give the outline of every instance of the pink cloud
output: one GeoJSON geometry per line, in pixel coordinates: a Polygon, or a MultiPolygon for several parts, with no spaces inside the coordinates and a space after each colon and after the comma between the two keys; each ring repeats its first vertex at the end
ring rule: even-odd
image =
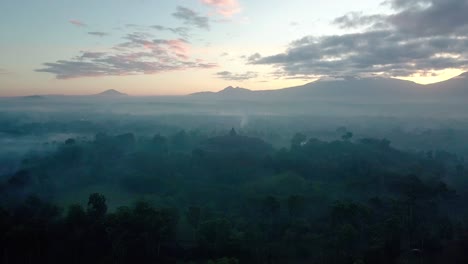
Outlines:
{"type": "Polygon", "coordinates": [[[180,71],[192,69],[211,69],[219,66],[216,64],[198,60],[190,57],[190,43],[182,39],[153,39],[152,35],[143,33],[135,32],[124,37],[125,41],[110,48],[106,52],[92,51],[83,51],[81,55],[68,60],[59,60],[55,62],[44,63],[42,69],[36,69],[37,72],[45,72],[55,74],[57,79],[67,79],[84,77],[117,76],[145,74],[155,74],[172,71],[180,71]]]}
{"type": "Polygon", "coordinates": [[[170,50],[180,58],[184,59],[188,59],[189,58],[188,53],[189,55],[190,46],[187,42],[179,39],[174,39],[176,40],[169,40],[168,39],[167,44],[170,50]]]}
{"type": "Polygon", "coordinates": [[[87,25],[81,21],[72,19],[73,20],[69,20],[69,24],[70,23],[76,26],[81,27],[86,27],[87,25]]]}
{"type": "Polygon", "coordinates": [[[235,14],[240,12],[241,10],[240,4],[239,4],[238,0],[201,0],[202,3],[206,5],[211,6],[215,8],[217,13],[225,17],[231,17],[235,14]]]}
{"type": "Polygon", "coordinates": [[[143,43],[141,43],[144,48],[150,50],[155,51],[159,50],[159,46],[156,44],[150,41],[145,41],[147,40],[143,41],[141,42],[143,43]]]}

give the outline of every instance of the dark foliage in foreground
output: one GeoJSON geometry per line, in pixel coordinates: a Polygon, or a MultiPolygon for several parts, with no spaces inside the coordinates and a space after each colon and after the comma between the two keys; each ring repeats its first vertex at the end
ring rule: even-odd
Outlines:
{"type": "Polygon", "coordinates": [[[468,227],[465,222],[467,212],[463,205],[467,203],[464,161],[446,152],[410,153],[393,149],[388,140],[364,139],[353,141],[351,133],[345,134],[341,140],[326,142],[307,138],[300,134],[294,136],[289,149],[276,150],[262,140],[239,135],[234,131],[225,136],[207,138],[198,134],[181,131],[169,137],[158,135],[151,139],[136,139],[131,133],[118,136],[97,135],[94,141],[67,140],[56,152],[29,156],[23,163],[23,168],[0,184],[3,201],[0,211],[0,254],[2,263],[341,263],[468,263],[468,227]],[[142,198],[126,206],[108,208],[112,200],[99,193],[90,194],[87,204],[75,204],[62,209],[55,205],[70,192],[96,185],[116,186],[121,193],[142,198]]]}

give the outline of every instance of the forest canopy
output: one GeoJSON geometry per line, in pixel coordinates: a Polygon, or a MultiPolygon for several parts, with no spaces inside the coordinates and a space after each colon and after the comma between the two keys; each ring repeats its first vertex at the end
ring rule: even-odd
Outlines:
{"type": "Polygon", "coordinates": [[[356,138],[346,129],[336,140],[324,141],[298,132],[291,138],[289,146],[278,148],[259,138],[248,136],[233,129],[212,137],[201,132],[181,130],[169,135],[156,134],[151,137],[138,137],[131,133],[115,135],[99,133],[93,139],[69,138],[58,144],[55,150],[27,154],[17,171],[4,178],[0,186],[2,201],[0,230],[2,257],[10,263],[44,262],[61,263],[73,258],[76,263],[352,263],[399,263],[403,261],[423,261],[427,263],[439,263],[442,258],[466,262],[468,256],[461,248],[468,242],[466,220],[468,211],[462,206],[467,200],[467,184],[463,158],[444,151],[417,152],[397,150],[388,139],[356,138]]]}

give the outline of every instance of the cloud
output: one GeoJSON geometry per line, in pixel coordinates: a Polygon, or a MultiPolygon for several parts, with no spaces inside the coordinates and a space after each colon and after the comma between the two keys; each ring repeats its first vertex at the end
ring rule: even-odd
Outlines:
{"type": "Polygon", "coordinates": [[[69,24],[70,23],[78,27],[86,27],[87,25],[81,21],[72,19],[73,20],[69,20],[69,24]]]}
{"type": "Polygon", "coordinates": [[[160,31],[168,31],[185,39],[189,39],[190,37],[190,33],[189,35],[190,29],[187,27],[176,27],[174,28],[170,27],[166,27],[159,25],[154,25],[150,28],[160,31]]]}
{"type": "Polygon", "coordinates": [[[8,71],[2,68],[0,68],[0,75],[5,75],[9,72],[8,71]]]}
{"type": "Polygon", "coordinates": [[[217,13],[225,17],[231,18],[234,14],[241,12],[241,8],[239,2],[236,0],[201,0],[202,3],[211,7],[215,8],[216,12],[217,13]]]}
{"type": "Polygon", "coordinates": [[[193,25],[201,29],[204,29],[209,30],[210,28],[209,22],[209,18],[204,16],[199,15],[198,13],[188,8],[184,7],[178,6],[176,12],[172,14],[174,17],[182,21],[185,25],[189,25],[189,26],[193,25]]]}
{"type": "Polygon", "coordinates": [[[258,73],[250,71],[248,71],[244,73],[233,73],[229,71],[220,71],[222,72],[218,72],[215,74],[218,78],[229,81],[243,81],[251,79],[256,78],[258,77],[258,73]]]}
{"type": "Polygon", "coordinates": [[[174,39],[172,40],[162,40],[161,44],[162,43],[164,43],[173,54],[182,59],[187,60],[189,59],[189,50],[190,48],[188,42],[182,39],[174,39]]]}
{"type": "Polygon", "coordinates": [[[366,15],[359,13],[351,13],[336,19],[332,22],[343,28],[365,27],[362,32],[317,37],[313,36],[307,36],[292,42],[285,52],[265,57],[254,56],[247,59],[250,64],[267,64],[275,66],[288,76],[304,75],[311,76],[366,76],[380,74],[391,76],[409,76],[416,73],[421,73],[452,68],[468,69],[468,0],[393,0],[387,2],[393,9],[394,13],[387,15],[382,14],[366,15]]]}
{"type": "MultiPolygon", "coordinates": [[[[258,60],[262,58],[261,54],[257,53],[255,53],[247,57],[247,61],[250,63],[253,63],[258,60]]],[[[244,55],[243,58],[246,58],[244,55]]]]}
{"type": "Polygon", "coordinates": [[[130,24],[125,24],[126,29],[127,28],[130,28],[134,30],[141,30],[145,28],[145,27],[141,25],[134,24],[128,23],[130,24]]]}
{"type": "MultiPolygon", "coordinates": [[[[413,6],[418,4],[418,7],[409,8],[400,10],[400,12],[387,17],[387,22],[392,25],[398,30],[407,34],[419,36],[447,35],[452,34],[460,35],[464,34],[466,36],[468,33],[468,0],[434,0],[430,1],[426,0],[422,1],[411,0],[407,3],[414,3],[413,6]]],[[[402,0],[394,0],[393,3],[398,3],[402,0]]]]}
{"type": "Polygon", "coordinates": [[[83,52],[81,56],[78,58],[83,59],[94,59],[102,57],[106,55],[106,53],[104,52],[83,52]]]}
{"type": "Polygon", "coordinates": [[[365,15],[364,16],[362,12],[352,12],[342,16],[335,19],[334,18],[333,24],[335,24],[344,29],[355,28],[366,26],[374,26],[377,24],[384,26],[381,23],[384,17],[383,15],[365,15]]]}
{"type": "Polygon", "coordinates": [[[99,37],[104,37],[109,35],[108,33],[104,32],[88,32],[89,35],[91,35],[99,37]]]}
{"type": "Polygon", "coordinates": [[[411,9],[427,7],[429,5],[434,1],[431,0],[387,0],[383,3],[389,5],[393,8],[398,10],[401,9],[411,9]]]}
{"type": "Polygon", "coordinates": [[[43,68],[35,70],[38,72],[45,72],[54,74],[57,79],[66,79],[83,77],[116,76],[146,74],[155,74],[170,71],[175,71],[191,69],[204,69],[217,67],[216,64],[191,59],[189,55],[190,46],[188,42],[182,39],[156,39],[150,34],[138,32],[134,32],[125,36],[123,42],[111,48],[104,52],[94,52],[86,51],[71,59],[44,63],[43,68]]]}

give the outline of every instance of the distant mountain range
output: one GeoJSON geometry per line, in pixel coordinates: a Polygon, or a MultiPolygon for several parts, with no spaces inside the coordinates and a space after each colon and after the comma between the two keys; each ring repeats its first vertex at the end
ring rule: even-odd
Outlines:
{"type": "Polygon", "coordinates": [[[24,96],[21,98],[26,99],[43,99],[46,97],[39,95],[31,95],[29,96],[24,96]]]}
{"type": "Polygon", "coordinates": [[[272,99],[287,100],[330,99],[361,98],[364,99],[389,100],[394,99],[403,100],[438,99],[447,98],[468,99],[468,73],[464,73],[456,77],[442,82],[427,85],[423,85],[408,81],[390,78],[351,78],[340,80],[320,80],[299,86],[275,90],[254,91],[244,88],[235,87],[230,86],[218,92],[202,92],[191,94],[191,96],[218,99],[272,99]]]}
{"type": "Polygon", "coordinates": [[[85,98],[96,97],[102,97],[100,98],[109,97],[121,97],[128,96],[128,94],[122,93],[114,89],[110,89],[97,94],[85,95],[70,95],[56,94],[36,95],[21,96],[20,98],[25,99],[41,99],[50,98],[71,97],[85,98]]]}
{"type": "Polygon", "coordinates": [[[464,73],[451,79],[442,82],[426,85],[429,89],[434,90],[441,93],[450,92],[450,94],[454,95],[455,96],[468,96],[468,72],[464,73]]]}
{"type": "Polygon", "coordinates": [[[229,86],[218,92],[200,92],[191,94],[191,95],[196,96],[211,96],[215,95],[215,96],[219,95],[224,96],[235,96],[248,95],[254,91],[245,88],[235,87],[229,86]]]}
{"type": "MultiPolygon", "coordinates": [[[[205,99],[232,100],[281,100],[306,101],[315,99],[334,100],[360,99],[370,102],[376,101],[403,100],[407,100],[411,101],[452,99],[463,100],[468,100],[468,72],[448,80],[436,83],[425,85],[418,84],[414,82],[391,78],[351,78],[336,80],[318,80],[304,85],[280,89],[255,91],[244,88],[229,86],[217,92],[199,92],[188,95],[196,98],[205,99]]],[[[114,89],[110,89],[100,93],[81,97],[121,98],[129,95],[120,92],[114,89]]],[[[25,99],[41,99],[52,96],[56,97],[65,95],[33,95],[21,97],[25,99]]]]}

